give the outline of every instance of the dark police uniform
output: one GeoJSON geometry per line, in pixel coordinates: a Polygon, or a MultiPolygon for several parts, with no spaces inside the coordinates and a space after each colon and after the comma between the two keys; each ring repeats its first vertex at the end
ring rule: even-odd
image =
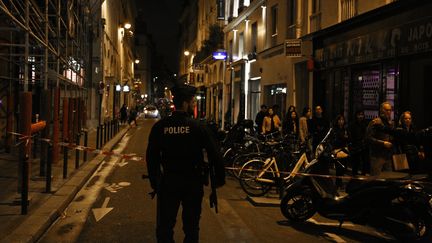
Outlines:
{"type": "Polygon", "coordinates": [[[147,167],[151,186],[157,193],[157,234],[158,242],[173,242],[173,228],[176,222],[176,216],[181,203],[183,208],[182,217],[185,236],[184,242],[198,242],[199,236],[199,223],[203,193],[203,167],[204,161],[203,148],[207,151],[209,162],[215,170],[216,178],[215,182],[218,187],[225,183],[225,177],[223,163],[217,147],[208,130],[197,121],[191,118],[189,114],[183,111],[174,111],[172,115],[157,122],[153,127],[150,134],[147,152],[147,167]]]}

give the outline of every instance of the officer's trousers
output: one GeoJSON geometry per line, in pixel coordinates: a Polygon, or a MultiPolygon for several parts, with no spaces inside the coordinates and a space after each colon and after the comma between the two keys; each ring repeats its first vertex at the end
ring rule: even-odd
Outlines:
{"type": "Polygon", "coordinates": [[[200,183],[184,183],[177,181],[177,185],[169,183],[169,184],[162,185],[158,193],[157,202],[157,226],[156,231],[158,243],[169,243],[174,242],[173,236],[174,232],[173,229],[176,223],[176,218],[181,203],[182,206],[182,212],[183,230],[185,235],[184,242],[187,243],[194,243],[199,241],[199,223],[201,212],[201,206],[203,195],[203,185],[200,183]]]}

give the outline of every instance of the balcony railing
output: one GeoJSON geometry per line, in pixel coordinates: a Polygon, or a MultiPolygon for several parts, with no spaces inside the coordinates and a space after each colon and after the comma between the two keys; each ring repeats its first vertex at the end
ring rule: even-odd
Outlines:
{"type": "Polygon", "coordinates": [[[313,14],[309,16],[310,24],[310,32],[314,32],[320,30],[321,28],[321,12],[316,12],[318,13],[313,13],[313,14]]]}

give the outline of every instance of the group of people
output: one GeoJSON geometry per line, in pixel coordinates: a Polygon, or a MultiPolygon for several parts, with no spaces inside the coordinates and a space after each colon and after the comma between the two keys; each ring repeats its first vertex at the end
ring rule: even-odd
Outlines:
{"type": "MultiPolygon", "coordinates": [[[[409,171],[414,173],[422,170],[420,161],[425,159],[425,154],[421,145],[401,139],[396,139],[387,132],[382,129],[376,129],[377,125],[391,129],[401,130],[412,133],[415,129],[412,121],[413,117],[410,111],[403,112],[397,122],[392,121],[392,115],[393,111],[391,103],[385,102],[380,105],[380,115],[371,121],[367,121],[363,110],[358,110],[355,114],[353,121],[348,125],[343,115],[338,115],[332,122],[323,115],[323,108],[319,105],[315,107],[313,113],[311,107],[305,107],[302,111],[301,116],[298,115],[295,106],[290,106],[283,120],[280,119],[275,113],[273,107],[268,108],[266,105],[262,105],[260,110],[256,116],[255,122],[257,126],[257,130],[262,134],[266,134],[279,131],[294,137],[298,143],[306,146],[309,156],[313,158],[313,152],[324,137],[331,126],[334,130],[331,140],[333,151],[342,151],[349,154],[349,158],[341,160],[346,164],[350,163],[352,170],[352,175],[367,174],[374,176],[378,175],[384,170],[392,170],[392,155],[396,153],[402,153],[406,154],[409,166],[409,171]]],[[[339,175],[345,173],[344,171],[336,171],[339,175]]]]}
{"type": "Polygon", "coordinates": [[[124,124],[127,122],[130,126],[133,122],[136,127],[137,125],[138,107],[137,105],[135,108],[130,109],[129,114],[128,113],[128,109],[126,105],[124,103],[120,109],[120,124],[124,124]]]}
{"type": "MultiPolygon", "coordinates": [[[[173,101],[176,109],[171,116],[164,117],[152,127],[149,137],[146,155],[148,177],[153,191],[152,196],[157,195],[157,218],[156,235],[159,242],[173,242],[174,227],[176,223],[177,213],[181,204],[183,209],[182,213],[183,229],[185,235],[184,242],[199,242],[199,223],[201,215],[201,207],[204,193],[203,186],[208,184],[208,173],[210,174],[212,191],[209,199],[211,206],[217,207],[216,189],[225,184],[225,174],[223,161],[217,144],[208,128],[191,117],[197,102],[194,98],[196,87],[180,84],[172,89],[174,96],[173,101]],[[203,156],[205,149],[207,156],[203,156]]],[[[323,115],[323,110],[321,106],[316,106],[312,115],[312,108],[305,107],[299,118],[295,106],[290,106],[283,122],[276,113],[274,107],[267,108],[264,104],[255,119],[258,130],[262,135],[278,131],[291,135],[308,148],[311,153],[325,136],[331,125],[334,130],[331,142],[333,150],[347,151],[351,162],[353,175],[362,174],[379,175],[383,169],[391,169],[391,155],[397,149],[407,154],[411,169],[417,168],[416,161],[425,158],[421,147],[417,145],[415,141],[426,140],[432,142],[432,128],[421,133],[413,133],[412,114],[408,111],[402,113],[397,128],[391,118],[392,112],[392,105],[385,101],[380,108],[380,116],[369,122],[365,121],[365,115],[363,111],[357,111],[354,119],[348,126],[343,115],[337,116],[332,123],[323,115]],[[393,137],[405,138],[397,142],[393,137]]],[[[339,175],[345,171],[337,170],[339,175]]]]}

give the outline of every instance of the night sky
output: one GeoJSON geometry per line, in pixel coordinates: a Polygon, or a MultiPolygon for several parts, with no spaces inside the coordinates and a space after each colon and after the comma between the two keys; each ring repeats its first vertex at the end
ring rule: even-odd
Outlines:
{"type": "Polygon", "coordinates": [[[179,44],[178,37],[178,21],[184,0],[135,0],[138,8],[138,12],[147,24],[148,33],[152,35],[154,43],[156,44],[156,48],[158,55],[162,55],[168,67],[171,71],[176,71],[178,68],[178,48],[179,44]]]}

